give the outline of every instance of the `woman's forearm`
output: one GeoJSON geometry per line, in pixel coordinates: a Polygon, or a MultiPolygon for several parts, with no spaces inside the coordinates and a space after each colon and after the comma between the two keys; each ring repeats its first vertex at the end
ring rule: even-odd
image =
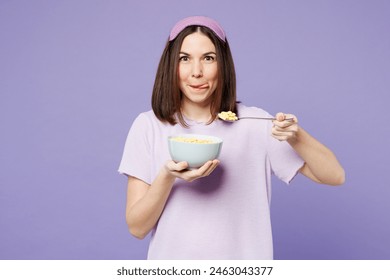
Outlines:
{"type": "Polygon", "coordinates": [[[141,239],[145,237],[156,224],[164,208],[172,188],[175,178],[175,177],[171,175],[163,168],[162,168],[158,175],[149,187],[144,196],[135,203],[127,210],[126,217],[130,232],[136,237],[141,239]]]}
{"type": "Polygon", "coordinates": [[[295,137],[288,140],[287,141],[302,158],[305,162],[310,171],[320,183],[332,185],[339,185],[344,183],[345,179],[345,174],[344,170],[341,165],[332,151],[309,134],[302,128],[300,126],[295,136],[295,137]]]}
{"type": "Polygon", "coordinates": [[[128,197],[128,205],[126,213],[126,219],[131,233],[138,238],[144,238],[148,233],[156,224],[164,208],[176,178],[177,178],[190,182],[209,175],[213,172],[220,162],[216,159],[207,162],[202,166],[197,169],[188,169],[188,162],[182,162],[176,163],[171,160],[164,165],[155,179],[150,186],[139,180],[137,183],[143,185],[134,192],[135,199],[133,196],[128,197]]]}

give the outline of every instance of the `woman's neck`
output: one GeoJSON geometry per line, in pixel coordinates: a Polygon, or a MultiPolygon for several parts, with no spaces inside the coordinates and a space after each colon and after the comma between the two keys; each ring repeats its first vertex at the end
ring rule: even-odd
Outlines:
{"type": "Polygon", "coordinates": [[[201,106],[192,104],[184,103],[182,105],[181,111],[184,116],[189,119],[198,122],[209,122],[211,118],[210,107],[211,106],[201,106]]]}

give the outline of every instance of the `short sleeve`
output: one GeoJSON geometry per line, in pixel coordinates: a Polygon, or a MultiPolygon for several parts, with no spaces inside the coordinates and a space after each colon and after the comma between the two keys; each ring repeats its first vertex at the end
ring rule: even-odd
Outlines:
{"type": "Polygon", "coordinates": [[[151,143],[150,138],[152,132],[150,128],[150,124],[146,115],[141,113],[134,121],[131,127],[126,140],[121,162],[118,171],[119,173],[135,177],[147,183],[147,184],[151,184],[151,143]]]}
{"type": "Polygon", "coordinates": [[[296,175],[301,167],[304,165],[304,161],[286,141],[280,141],[275,139],[270,133],[268,143],[268,157],[272,172],[280,179],[288,185],[296,175]]]}

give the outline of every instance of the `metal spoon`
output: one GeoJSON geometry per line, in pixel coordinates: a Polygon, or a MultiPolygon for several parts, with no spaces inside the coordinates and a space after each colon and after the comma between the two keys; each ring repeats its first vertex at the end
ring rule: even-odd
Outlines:
{"type": "MultiPolygon", "coordinates": [[[[270,120],[276,120],[276,118],[270,117],[238,117],[237,120],[232,120],[224,119],[219,116],[217,117],[226,122],[234,122],[238,120],[245,119],[253,119],[270,120]]],[[[289,121],[294,119],[292,118],[286,118],[285,120],[289,121]]]]}

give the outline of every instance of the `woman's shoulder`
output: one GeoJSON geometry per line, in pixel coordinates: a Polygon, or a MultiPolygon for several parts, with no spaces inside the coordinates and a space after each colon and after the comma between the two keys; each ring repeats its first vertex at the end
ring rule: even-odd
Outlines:
{"type": "Polygon", "coordinates": [[[271,117],[271,116],[268,112],[261,108],[253,106],[247,106],[241,103],[239,103],[237,104],[237,108],[238,116],[241,117],[249,116],[260,117],[271,117]]]}
{"type": "Polygon", "coordinates": [[[159,127],[163,127],[167,126],[167,123],[165,123],[158,119],[156,115],[154,114],[153,110],[148,110],[150,111],[145,111],[138,114],[135,118],[133,124],[135,124],[135,123],[139,126],[144,126],[145,128],[150,127],[156,128],[159,127]]]}
{"type": "Polygon", "coordinates": [[[145,111],[140,113],[135,117],[134,122],[154,122],[159,120],[157,118],[152,110],[148,110],[150,111],[145,111]]]}

